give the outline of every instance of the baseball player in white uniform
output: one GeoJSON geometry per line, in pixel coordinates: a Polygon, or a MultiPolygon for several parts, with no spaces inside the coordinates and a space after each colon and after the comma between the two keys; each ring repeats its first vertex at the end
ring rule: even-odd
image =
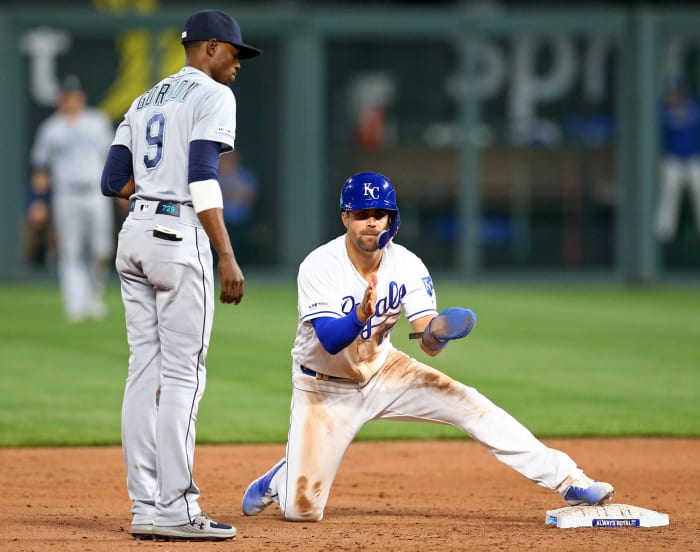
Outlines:
{"type": "Polygon", "coordinates": [[[451,341],[468,335],[477,320],[472,310],[452,307],[438,313],[435,290],[428,270],[416,255],[391,240],[399,229],[400,217],[392,182],[381,174],[368,172],[355,174],[344,183],[340,196],[341,220],[348,232],[311,252],[301,264],[298,273],[298,328],[293,348],[291,417],[285,456],[266,473],[248,486],[242,501],[243,514],[256,515],[273,502],[278,503],[285,520],[321,521],[329,493],[344,453],[360,429],[370,420],[379,419],[422,421],[455,425],[483,445],[498,459],[541,486],[558,492],[569,504],[598,504],[610,498],[614,491],[611,484],[590,480],[567,454],[547,447],[520,423],[473,388],[467,386],[396,349],[391,342],[391,331],[403,310],[423,351],[434,357],[451,341]]]}
{"type": "Polygon", "coordinates": [[[224,12],[204,9],[187,18],[182,36],[187,65],[135,99],[117,130],[103,174],[102,189],[105,194],[131,197],[131,210],[119,234],[116,264],[121,281],[130,354],[122,414],[122,442],[127,474],[127,487],[132,503],[132,536],[167,539],[220,540],[234,538],[237,530],[231,525],[215,522],[203,513],[198,501],[200,493],[192,474],[195,443],[195,424],[206,381],[205,362],[210,339],[214,309],[214,282],[211,244],[217,251],[221,302],[238,304],[243,297],[244,277],[237,262],[224,224],[222,195],[218,180],[219,155],[233,150],[236,126],[236,101],[228,84],[234,80],[242,60],[262,53],[243,42],[238,22],[224,12]]]}
{"type": "Polygon", "coordinates": [[[50,188],[53,221],[57,239],[58,257],[58,277],[66,316],[71,321],[79,321],[89,318],[100,319],[106,314],[102,293],[109,274],[108,270],[114,247],[113,202],[103,197],[97,185],[113,135],[113,128],[107,116],[97,109],[86,107],[86,95],[77,76],[69,75],[62,81],[56,111],[39,126],[31,152],[32,171],[32,188],[40,201],[46,201],[50,188]]]}

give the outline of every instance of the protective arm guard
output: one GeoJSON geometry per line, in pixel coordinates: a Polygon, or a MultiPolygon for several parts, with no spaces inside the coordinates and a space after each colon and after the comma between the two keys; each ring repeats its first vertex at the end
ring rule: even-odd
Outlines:
{"type": "Polygon", "coordinates": [[[451,307],[446,309],[436,316],[431,321],[422,333],[422,341],[424,346],[433,351],[439,351],[445,347],[450,340],[459,339],[467,336],[473,330],[477,319],[475,314],[471,309],[467,309],[456,307],[451,307]]]}
{"type": "Polygon", "coordinates": [[[396,215],[394,219],[387,230],[385,230],[378,235],[378,247],[381,249],[385,247],[397,233],[399,229],[400,223],[400,215],[399,211],[396,211],[396,215]]]}

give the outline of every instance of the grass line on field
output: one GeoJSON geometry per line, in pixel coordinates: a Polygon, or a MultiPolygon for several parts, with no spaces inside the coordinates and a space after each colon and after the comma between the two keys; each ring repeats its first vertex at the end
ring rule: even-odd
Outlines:
{"type": "MultiPolygon", "coordinates": [[[[457,305],[473,308],[479,317],[477,327],[467,339],[451,344],[438,358],[428,359],[407,336],[409,325],[402,319],[392,333],[395,346],[478,390],[525,423],[538,436],[659,435],[700,436],[700,329],[700,287],[627,288],[616,286],[545,286],[464,285],[448,283],[436,286],[440,308],[457,305]]],[[[56,285],[0,285],[0,394],[0,446],[56,444],[118,444],[120,439],[120,407],[129,354],[118,286],[108,289],[109,317],[100,323],[68,324],[62,317],[60,297],[56,285]]],[[[291,349],[296,329],[296,296],[293,284],[247,282],[245,299],[238,307],[217,305],[207,369],[207,391],[199,409],[197,441],[214,443],[285,442],[291,394],[291,349]]],[[[360,439],[462,438],[460,431],[446,426],[414,423],[372,422],[359,434],[360,439]]]]}

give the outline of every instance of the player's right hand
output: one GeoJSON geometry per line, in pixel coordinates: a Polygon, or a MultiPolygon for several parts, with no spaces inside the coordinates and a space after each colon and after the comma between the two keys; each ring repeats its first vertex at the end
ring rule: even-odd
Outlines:
{"type": "Polygon", "coordinates": [[[369,283],[365,291],[362,302],[357,306],[357,315],[360,322],[365,323],[373,316],[376,310],[376,305],[377,297],[376,286],[378,278],[376,273],[372,273],[369,278],[369,283]]]}

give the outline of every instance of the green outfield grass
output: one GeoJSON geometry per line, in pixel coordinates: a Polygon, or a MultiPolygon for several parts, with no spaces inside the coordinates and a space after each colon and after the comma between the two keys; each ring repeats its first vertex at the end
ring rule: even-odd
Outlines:
{"type": "MultiPolygon", "coordinates": [[[[540,437],[647,435],[700,436],[700,287],[629,288],[608,286],[461,285],[437,283],[440,308],[456,305],[474,308],[479,321],[471,336],[448,347],[438,358],[430,359],[407,339],[408,325],[403,319],[392,334],[395,345],[479,390],[515,416],[540,437]]],[[[117,286],[109,290],[110,317],[100,323],[69,324],[63,319],[56,285],[3,285],[0,291],[0,446],[33,445],[117,444],[120,440],[120,405],[128,355],[122,309],[117,286]]],[[[296,329],[296,300],[294,284],[256,283],[250,278],[243,303],[237,307],[218,305],[209,357],[207,390],[199,411],[198,442],[285,442],[290,402],[290,350],[296,329]]],[[[364,439],[453,438],[463,435],[453,428],[421,423],[371,422],[359,436],[364,439]]]]}

